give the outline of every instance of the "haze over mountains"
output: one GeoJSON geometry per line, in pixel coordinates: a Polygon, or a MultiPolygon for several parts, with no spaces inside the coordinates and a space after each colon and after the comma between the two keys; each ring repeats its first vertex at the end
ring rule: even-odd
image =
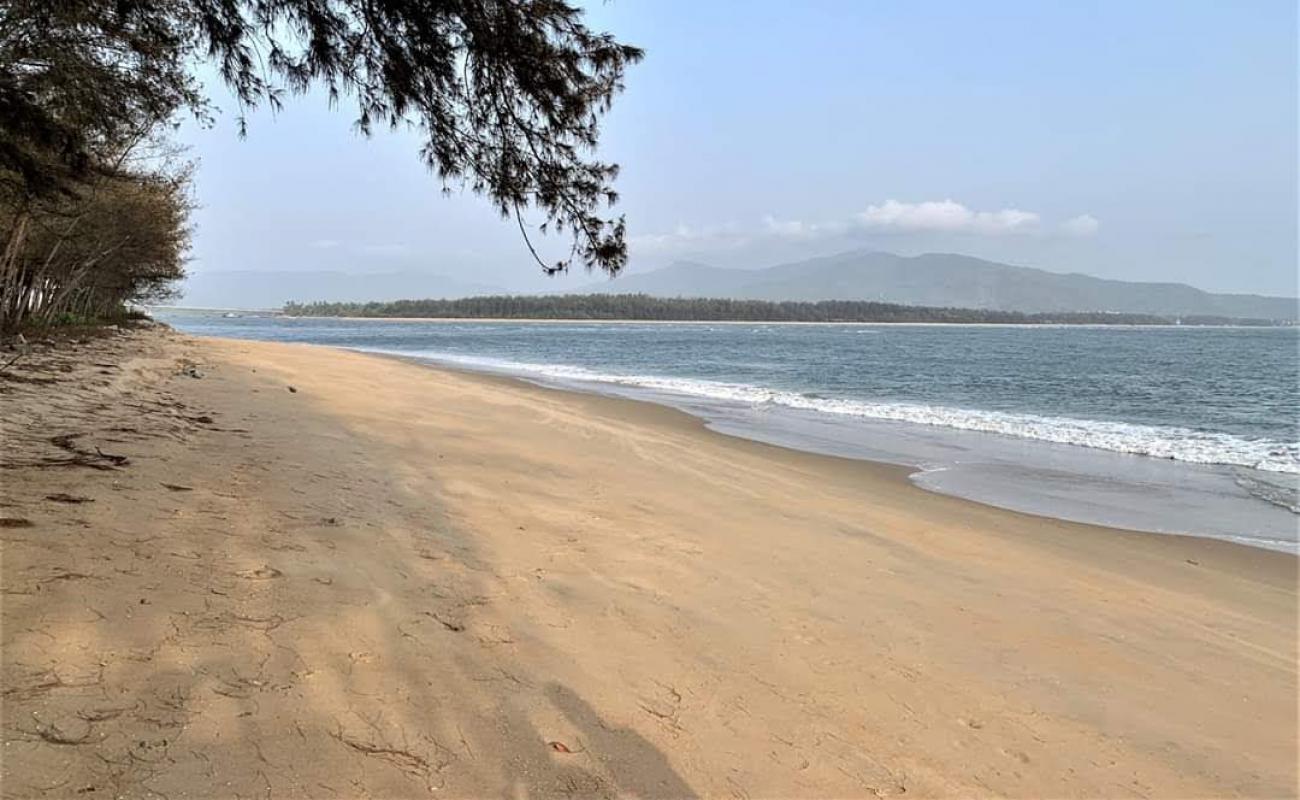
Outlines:
{"type": "MultiPolygon", "coordinates": [[[[857,251],[754,270],[726,269],[684,261],[650,272],[629,274],[576,289],[567,289],[564,293],[642,293],[656,296],[773,300],[863,300],[915,305],[1027,312],[1112,312],[1177,316],[1194,315],[1296,321],[1300,314],[1296,298],[1209,293],[1184,284],[1126,282],[1003,264],[955,254],[896,255],[877,251],[857,251]]],[[[503,288],[430,273],[406,272],[366,274],[331,271],[234,271],[197,273],[186,281],[181,304],[189,307],[263,309],[278,308],[288,301],[362,302],[438,298],[451,299],[484,294],[508,294],[503,288]]]]}
{"type": "Polygon", "coordinates": [[[271,271],[244,270],[223,272],[199,272],[186,277],[178,305],[192,308],[277,309],[290,301],[363,302],[418,298],[455,298],[477,295],[506,293],[500,287],[463,281],[439,274],[418,272],[350,273],[339,271],[271,271]]]}
{"type": "Polygon", "coordinates": [[[589,287],[589,291],[604,293],[640,293],[668,297],[720,297],[763,300],[868,300],[902,304],[1028,312],[1097,311],[1167,315],[1203,315],[1295,321],[1300,313],[1297,298],[1211,293],[1180,283],[1142,283],[1103,279],[1077,273],[1065,274],[1004,264],[956,254],[927,254],[909,257],[874,251],[858,251],[755,270],[722,269],[685,261],[651,272],[624,276],[589,287]]]}

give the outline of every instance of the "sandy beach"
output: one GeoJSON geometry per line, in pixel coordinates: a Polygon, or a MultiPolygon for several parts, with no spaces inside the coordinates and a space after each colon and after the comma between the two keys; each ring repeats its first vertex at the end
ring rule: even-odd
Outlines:
{"type": "Polygon", "coordinates": [[[796,452],[716,434],[674,410],[321,347],[202,339],[150,328],[31,354],[0,383],[4,797],[896,797],[1283,797],[1297,794],[1297,558],[1225,542],[1110,530],[1005,511],[916,489],[900,468],[796,452]]]}

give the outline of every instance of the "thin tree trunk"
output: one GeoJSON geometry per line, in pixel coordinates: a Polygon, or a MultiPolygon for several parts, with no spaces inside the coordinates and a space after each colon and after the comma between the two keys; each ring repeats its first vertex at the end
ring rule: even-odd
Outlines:
{"type": "Polygon", "coordinates": [[[24,295],[21,277],[21,256],[26,239],[30,220],[30,212],[25,208],[16,215],[13,226],[0,257],[0,330],[9,330],[16,328],[22,317],[22,308],[21,301],[24,295]]]}

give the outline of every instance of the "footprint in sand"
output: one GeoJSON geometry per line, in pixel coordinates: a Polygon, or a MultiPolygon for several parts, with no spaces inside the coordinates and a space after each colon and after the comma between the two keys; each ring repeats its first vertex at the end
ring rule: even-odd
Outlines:
{"type": "Polygon", "coordinates": [[[254,569],[242,570],[235,573],[239,577],[250,580],[267,580],[277,578],[283,575],[281,571],[275,568],[265,565],[254,569]]]}

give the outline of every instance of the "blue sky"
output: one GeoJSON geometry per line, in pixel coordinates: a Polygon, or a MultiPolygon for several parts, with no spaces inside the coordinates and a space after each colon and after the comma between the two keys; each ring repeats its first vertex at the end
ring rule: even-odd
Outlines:
{"type": "MultiPolygon", "coordinates": [[[[944,251],[1121,279],[1183,281],[1212,290],[1297,294],[1297,22],[1294,2],[885,2],[680,2],[676,0],[616,0],[591,6],[590,21],[648,50],[607,120],[602,156],[622,164],[620,210],[628,216],[634,272],[681,260],[750,268],[861,247],[905,253],[944,251]]],[[[579,270],[556,281],[541,278],[514,230],[474,196],[445,197],[417,160],[415,134],[356,135],[346,106],[331,112],[319,95],[293,100],[280,115],[252,114],[248,139],[236,136],[234,107],[214,83],[214,94],[226,112],[210,130],[186,124],[181,134],[199,160],[194,271],[337,269],[356,272],[427,271],[516,290],[574,288],[595,279],[579,270]]]]}

